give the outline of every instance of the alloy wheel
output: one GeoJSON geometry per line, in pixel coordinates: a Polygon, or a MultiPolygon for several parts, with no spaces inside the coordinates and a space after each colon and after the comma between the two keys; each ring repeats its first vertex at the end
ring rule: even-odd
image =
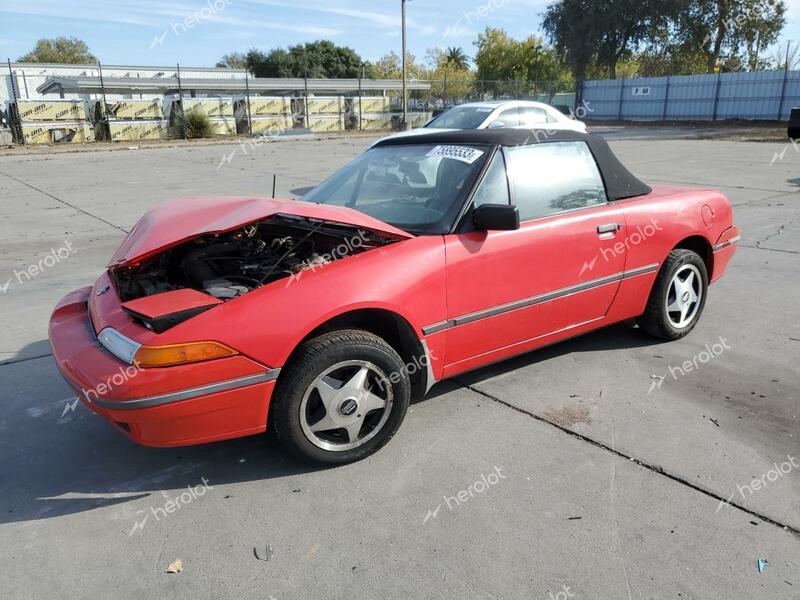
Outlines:
{"type": "Polygon", "coordinates": [[[300,405],[300,422],[303,433],[312,444],[327,451],[346,451],[359,447],[375,437],[384,426],[391,412],[393,401],[392,385],[388,376],[381,369],[371,362],[359,360],[350,360],[334,364],[316,377],[306,390],[300,405]]]}

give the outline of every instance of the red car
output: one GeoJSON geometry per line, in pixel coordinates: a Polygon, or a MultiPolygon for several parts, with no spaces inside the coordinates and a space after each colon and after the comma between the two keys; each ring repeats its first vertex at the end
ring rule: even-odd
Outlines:
{"type": "Polygon", "coordinates": [[[620,164],[602,138],[578,133],[510,130],[473,130],[383,140],[313,190],[303,202],[255,198],[185,198],[164,203],[146,214],[134,227],[95,284],[67,295],[57,306],[50,321],[50,339],[57,366],[85,404],[139,444],[162,447],[198,444],[264,432],[269,424],[282,444],[306,459],[324,463],[343,463],[364,458],[386,444],[399,428],[412,397],[421,397],[437,381],[634,317],[643,331],[660,338],[678,339],[692,331],[703,312],[708,284],[723,276],[739,241],[729,201],[718,191],[644,185],[620,164]]]}

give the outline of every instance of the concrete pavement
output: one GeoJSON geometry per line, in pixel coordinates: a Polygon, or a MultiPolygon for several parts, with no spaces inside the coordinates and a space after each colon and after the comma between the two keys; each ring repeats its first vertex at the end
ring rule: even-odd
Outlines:
{"type": "Polygon", "coordinates": [[[398,435],[382,452],[361,463],[330,470],[311,469],[284,456],[268,436],[184,449],[158,450],[135,447],[80,405],[74,405],[49,356],[45,330],[52,305],[66,292],[94,280],[126,232],[147,208],[177,195],[269,195],[276,172],[280,197],[314,184],[369,145],[368,138],[323,141],[286,141],[259,146],[221,145],[53,155],[0,156],[0,278],[2,319],[0,415],[0,588],[6,598],[321,598],[610,598],[800,598],[800,477],[790,461],[800,462],[800,377],[797,366],[800,355],[800,152],[785,144],[690,140],[612,139],[613,148],[632,170],[647,181],[716,187],[730,196],[744,240],[727,276],[712,288],[703,319],[690,337],[660,345],[628,326],[616,326],[437,385],[428,399],[414,405],[398,435]],[[683,375],[676,368],[725,338],[725,351],[683,375]],[[176,558],[184,560],[181,574],[166,574],[163,569],[176,558]],[[19,273],[41,263],[41,272],[29,279],[19,273]],[[43,260],[70,245],[62,260],[43,260]],[[770,562],[762,574],[755,567],[759,557],[770,562]]]}

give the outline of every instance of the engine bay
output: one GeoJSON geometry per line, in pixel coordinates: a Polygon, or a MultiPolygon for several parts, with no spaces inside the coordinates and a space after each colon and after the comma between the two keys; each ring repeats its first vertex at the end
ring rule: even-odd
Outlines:
{"type": "Polygon", "coordinates": [[[202,236],[167,250],[136,267],[123,267],[112,270],[119,296],[125,302],[161,293],[187,288],[196,290],[223,301],[243,295],[257,288],[287,277],[298,276],[305,271],[314,270],[328,263],[390,243],[394,241],[365,230],[335,223],[285,215],[279,215],[227,233],[202,236]]]}

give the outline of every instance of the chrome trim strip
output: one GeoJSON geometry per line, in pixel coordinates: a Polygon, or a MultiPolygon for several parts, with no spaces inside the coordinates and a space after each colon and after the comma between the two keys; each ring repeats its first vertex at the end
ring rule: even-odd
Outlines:
{"type": "Polygon", "coordinates": [[[646,274],[649,274],[658,271],[660,264],[658,263],[654,263],[638,268],[626,271],[623,274],[623,279],[627,279],[635,277],[646,274]]]}
{"type": "Polygon", "coordinates": [[[592,289],[635,277],[656,272],[661,264],[653,263],[645,266],[577,284],[551,292],[463,315],[458,317],[421,328],[424,334],[429,335],[454,327],[474,322],[516,310],[529,307],[582,292],[592,289]]]}
{"type": "Polygon", "coordinates": [[[736,236],[725,242],[713,246],[712,251],[715,252],[736,244],[741,240],[741,236],[736,236]]]}
{"type": "Polygon", "coordinates": [[[453,321],[445,321],[430,325],[422,328],[423,333],[427,336],[444,330],[452,326],[453,321]]]}
{"type": "Polygon", "coordinates": [[[98,398],[93,400],[88,397],[88,393],[84,390],[82,395],[86,401],[102,408],[114,410],[129,410],[154,407],[187,400],[206,395],[276,380],[280,373],[280,369],[272,369],[264,373],[242,377],[170,393],[127,401],[109,401],[98,398]]]}

